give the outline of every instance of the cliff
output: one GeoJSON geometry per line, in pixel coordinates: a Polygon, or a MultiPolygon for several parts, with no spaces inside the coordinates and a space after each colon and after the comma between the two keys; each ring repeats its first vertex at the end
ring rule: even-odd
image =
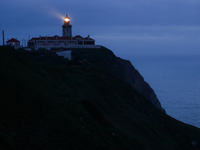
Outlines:
{"type": "MultiPolygon", "coordinates": [[[[74,61],[69,61],[60,56],[50,54],[46,51],[35,51],[29,52],[20,50],[16,51],[8,47],[0,47],[0,149],[5,150],[9,149],[24,150],[32,150],[67,149],[71,150],[84,149],[91,150],[96,149],[111,150],[133,150],[200,150],[200,129],[183,123],[174,119],[156,107],[140,93],[134,88],[116,76],[123,77],[125,72],[112,69],[115,63],[112,59],[107,59],[101,55],[109,56],[105,53],[110,53],[112,52],[103,48],[101,53],[98,49],[78,50],[73,49],[76,54],[74,61]],[[106,70],[111,69],[110,73],[104,70],[106,66],[106,70]],[[92,55],[97,58],[92,60],[92,55]],[[108,64],[103,68],[104,63],[108,64]],[[109,60],[111,64],[106,63],[109,60]],[[105,59],[100,61],[96,60],[105,59]]],[[[123,65],[118,65],[115,67],[122,67],[123,65]]]]}
{"type": "Polygon", "coordinates": [[[126,82],[136,89],[139,92],[145,97],[151,101],[156,107],[165,112],[166,111],[162,108],[160,103],[154,91],[144,79],[131,63],[130,61],[126,60],[120,58],[115,56],[113,52],[108,49],[104,47],[100,48],[102,49],[88,50],[73,50],[72,52],[72,56],[74,60],[79,61],[90,61],[98,65],[104,69],[109,73],[114,76],[126,82]]]}

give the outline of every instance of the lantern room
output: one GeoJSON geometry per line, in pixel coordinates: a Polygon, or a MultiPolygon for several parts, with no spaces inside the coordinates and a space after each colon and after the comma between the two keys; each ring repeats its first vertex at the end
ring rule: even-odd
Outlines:
{"type": "Polygon", "coordinates": [[[72,26],[71,24],[70,26],[70,19],[67,14],[66,17],[64,19],[64,25],[62,27],[62,33],[63,37],[72,37],[72,28],[71,30],[72,26]]]}
{"type": "Polygon", "coordinates": [[[70,19],[67,14],[66,17],[64,19],[64,25],[69,25],[70,23],[70,19]]]}

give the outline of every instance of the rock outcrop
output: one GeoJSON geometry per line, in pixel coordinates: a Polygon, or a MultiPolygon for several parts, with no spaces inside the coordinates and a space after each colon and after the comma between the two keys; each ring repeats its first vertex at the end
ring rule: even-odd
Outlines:
{"type": "Polygon", "coordinates": [[[97,49],[94,51],[90,51],[88,54],[88,51],[73,51],[72,53],[74,60],[85,61],[92,61],[92,62],[97,64],[107,71],[109,73],[114,76],[119,78],[122,80],[123,80],[129,84],[142,94],[145,98],[149,99],[156,107],[165,112],[165,111],[162,107],[154,91],[144,79],[140,74],[134,67],[131,63],[130,61],[122,59],[118,57],[116,57],[112,51],[106,48],[100,48],[102,49],[97,49]]]}
{"type": "Polygon", "coordinates": [[[158,99],[154,91],[146,81],[144,81],[144,79],[140,74],[134,67],[131,63],[130,61],[121,59],[122,58],[118,58],[118,62],[119,61],[123,64],[124,68],[125,75],[123,79],[126,82],[132,86],[138,91],[145,97],[151,101],[154,105],[155,106],[163,111],[166,111],[162,108],[161,104],[158,99]]]}
{"type": "Polygon", "coordinates": [[[137,71],[132,66],[130,62],[118,58],[110,51],[104,48],[98,49],[80,49],[74,50],[74,61],[69,61],[59,56],[50,54],[47,50],[45,56],[41,56],[44,50],[32,51],[14,50],[12,47],[0,47],[0,130],[0,149],[11,149],[16,150],[23,149],[30,149],[34,150],[41,149],[45,150],[50,149],[85,149],[89,150],[100,149],[119,150],[124,149],[147,150],[200,150],[200,129],[186,124],[174,119],[154,106],[152,102],[146,98],[134,88],[123,80],[125,80],[142,91],[147,92],[149,88],[137,71]]]}

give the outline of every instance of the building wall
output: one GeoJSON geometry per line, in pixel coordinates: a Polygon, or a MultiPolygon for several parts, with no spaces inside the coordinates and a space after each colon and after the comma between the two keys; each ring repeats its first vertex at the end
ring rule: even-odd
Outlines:
{"type": "Polygon", "coordinates": [[[20,48],[20,42],[7,42],[7,45],[13,46],[16,50],[20,48]]]}
{"type": "Polygon", "coordinates": [[[93,47],[91,48],[99,47],[99,46],[94,45],[94,40],[85,40],[79,39],[81,40],[64,40],[66,41],[62,40],[38,40],[30,41],[28,42],[28,46],[35,49],[36,50],[41,49],[39,48],[44,48],[50,50],[52,48],[66,48],[70,47],[85,48],[89,48],[93,47]]]}
{"type": "Polygon", "coordinates": [[[101,45],[77,45],[74,44],[66,46],[61,46],[57,45],[59,46],[54,45],[50,46],[41,45],[37,45],[33,47],[30,47],[36,49],[34,50],[44,49],[42,48],[49,50],[51,50],[51,48],[101,48],[101,45]]]}
{"type": "Polygon", "coordinates": [[[67,59],[71,60],[71,50],[67,50],[69,51],[65,51],[57,52],[55,53],[59,56],[63,56],[65,58],[69,58],[67,59]]]}
{"type": "Polygon", "coordinates": [[[69,45],[68,48],[101,48],[101,45],[69,45]]]}
{"type": "Polygon", "coordinates": [[[63,33],[63,37],[72,37],[72,32],[71,27],[73,26],[69,25],[63,25],[62,28],[63,28],[63,32],[61,33],[63,33]]]}

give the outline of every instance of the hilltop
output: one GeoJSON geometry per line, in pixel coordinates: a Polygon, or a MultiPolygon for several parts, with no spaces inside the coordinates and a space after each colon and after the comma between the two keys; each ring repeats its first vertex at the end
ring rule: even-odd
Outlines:
{"type": "Polygon", "coordinates": [[[148,95],[143,94],[139,89],[145,87],[139,84],[144,80],[136,73],[139,76],[133,80],[130,70],[137,72],[132,68],[127,66],[128,62],[117,57],[109,50],[103,47],[100,49],[72,49],[73,62],[58,56],[53,56],[45,51],[35,51],[31,52],[23,51],[16,51],[9,47],[0,47],[0,120],[0,149],[100,149],[121,149],[176,150],[200,149],[200,129],[186,124],[176,120],[169,116],[158,107],[156,107],[152,100],[148,99],[148,95]],[[137,85],[141,88],[136,89],[133,85],[137,85]]]}
{"type": "Polygon", "coordinates": [[[78,49],[74,49],[72,52],[72,57],[74,58],[74,62],[75,61],[92,62],[102,68],[108,73],[124,81],[129,84],[133,87],[139,92],[153,103],[156,107],[165,112],[165,111],[162,107],[154,91],[144,79],[131,63],[130,61],[119,58],[121,57],[116,57],[112,51],[104,47],[100,48],[102,49],[91,49],[93,50],[86,49],[82,49],[81,51],[78,49]]]}

